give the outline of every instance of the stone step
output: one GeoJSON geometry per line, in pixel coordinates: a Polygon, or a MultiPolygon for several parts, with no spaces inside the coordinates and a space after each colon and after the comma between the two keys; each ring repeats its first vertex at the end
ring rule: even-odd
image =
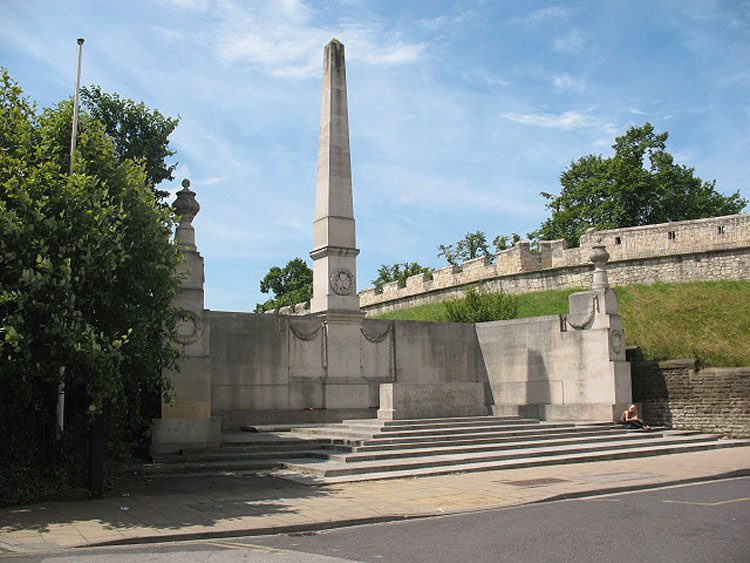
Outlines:
{"type": "MultiPolygon", "coordinates": [[[[255,450],[251,448],[240,448],[218,449],[207,451],[197,451],[192,453],[172,454],[154,456],[154,463],[168,464],[173,463],[197,463],[213,461],[222,461],[245,460],[249,461],[262,460],[280,460],[310,456],[312,451],[321,452],[327,451],[323,447],[307,446],[295,448],[266,450],[255,450]]],[[[322,458],[322,454],[316,454],[315,458],[322,458]]],[[[334,454],[336,450],[327,452],[334,454]]]]}
{"type": "MultiPolygon", "coordinates": [[[[252,443],[227,443],[220,447],[186,449],[180,454],[165,454],[154,456],[153,463],[194,463],[212,461],[224,461],[282,459],[301,457],[312,457],[320,459],[350,460],[381,459],[427,456],[438,452],[455,453],[474,451],[491,451],[533,446],[537,441],[550,445],[574,439],[590,442],[612,439],[628,439],[628,434],[622,429],[581,428],[576,431],[556,432],[516,433],[510,436],[502,435],[490,438],[484,437],[465,439],[449,438],[438,442],[430,441],[399,440],[397,444],[382,444],[353,446],[329,440],[305,440],[259,441],[252,443]]],[[[646,435],[653,438],[656,433],[646,435]]]]}
{"type": "Polygon", "coordinates": [[[596,426],[592,427],[577,426],[577,427],[552,428],[544,429],[537,428],[524,430],[504,431],[489,430],[468,434],[451,435],[447,434],[420,437],[386,438],[375,437],[359,446],[353,446],[352,451],[358,452],[400,449],[407,447],[431,447],[443,445],[450,445],[492,443],[498,444],[509,441],[514,441],[522,438],[530,440],[540,440],[553,439],[564,436],[569,436],[618,434],[623,432],[622,426],[617,428],[596,426]]]}
{"type": "Polygon", "coordinates": [[[559,447],[559,452],[529,450],[523,457],[518,452],[495,459],[488,459],[477,456],[454,455],[432,456],[421,462],[412,458],[410,462],[392,463],[375,462],[341,463],[321,461],[308,457],[302,457],[299,452],[288,452],[288,458],[283,455],[270,459],[243,458],[232,460],[212,460],[147,464],[142,467],[144,475],[201,475],[240,474],[258,472],[271,472],[279,477],[305,483],[316,484],[440,474],[580,462],[677,453],[722,447],[750,446],[750,441],[732,440],[717,440],[715,436],[708,436],[709,441],[686,441],[651,444],[647,446],[634,443],[617,448],[576,451],[559,447]]]}
{"type": "Polygon", "coordinates": [[[329,437],[338,439],[363,440],[415,437],[413,438],[424,438],[432,436],[439,436],[471,434],[483,431],[510,432],[521,430],[564,428],[576,428],[575,423],[551,423],[542,427],[539,422],[530,424],[522,423],[509,425],[504,423],[485,424],[477,426],[465,426],[453,427],[449,426],[429,427],[415,429],[411,428],[389,428],[374,432],[362,432],[350,427],[327,426],[314,428],[294,429],[293,435],[298,436],[329,437]]]}
{"type": "MultiPolygon", "coordinates": [[[[544,447],[548,448],[562,446],[589,445],[602,442],[611,443],[623,441],[633,442],[633,436],[621,432],[595,436],[575,436],[559,437],[555,439],[511,441],[500,444],[496,442],[483,444],[451,444],[446,446],[428,447],[413,447],[387,451],[365,452],[358,451],[349,453],[328,453],[322,450],[315,451],[314,454],[327,457],[331,461],[346,463],[365,461],[412,458],[448,454],[462,455],[475,452],[504,451],[526,449],[533,447],[544,447]]],[[[653,440],[665,437],[662,432],[651,432],[642,436],[648,439],[653,440]]]]}
{"type": "Polygon", "coordinates": [[[372,438],[373,434],[369,433],[331,429],[318,428],[302,431],[295,431],[294,436],[304,439],[327,439],[332,442],[352,444],[359,444],[372,438]]]}
{"type": "Polygon", "coordinates": [[[533,445],[511,450],[502,449],[492,452],[456,453],[399,459],[349,462],[302,460],[298,462],[292,460],[286,463],[286,468],[303,473],[322,476],[330,476],[429,468],[460,464],[481,463],[561,455],[569,455],[649,447],[660,447],[664,445],[684,446],[695,443],[717,442],[717,436],[696,434],[688,436],[665,436],[656,440],[645,438],[635,438],[624,441],[611,441],[592,444],[577,444],[573,446],[543,446],[533,445]]]}
{"type": "Polygon", "coordinates": [[[700,451],[729,447],[750,447],[750,440],[715,440],[707,442],[699,442],[687,444],[673,444],[591,452],[572,455],[564,454],[485,462],[462,462],[458,460],[454,464],[432,467],[422,467],[345,475],[327,476],[300,473],[294,466],[287,465],[287,467],[273,472],[277,477],[308,485],[320,485],[362,481],[420,477],[465,472],[474,472],[532,467],[636,458],[700,451]]]}
{"type": "MultiPolygon", "coordinates": [[[[144,474],[148,476],[163,475],[178,475],[209,474],[214,475],[237,471],[263,471],[284,468],[284,460],[277,457],[272,459],[263,459],[257,460],[253,459],[225,460],[159,463],[145,464],[142,468],[144,474]]],[[[300,460],[299,453],[295,459],[300,460]]]]}
{"type": "Polygon", "coordinates": [[[476,416],[472,417],[437,418],[425,419],[384,420],[374,419],[362,419],[344,420],[341,424],[348,427],[376,428],[385,429],[391,431],[426,428],[476,426],[502,424],[506,425],[521,424],[538,424],[539,420],[535,419],[523,418],[516,416],[476,416]]]}
{"type": "Polygon", "coordinates": [[[320,423],[297,423],[295,424],[281,423],[279,424],[269,424],[245,425],[241,426],[241,431],[251,433],[270,433],[289,432],[292,428],[320,426],[320,423]]]}
{"type": "Polygon", "coordinates": [[[222,442],[221,446],[217,447],[197,448],[186,448],[182,450],[182,454],[191,454],[204,452],[223,451],[229,450],[238,451],[244,450],[253,451],[272,451],[280,449],[305,448],[306,447],[324,446],[332,442],[328,438],[322,439],[297,439],[285,441],[267,441],[231,442],[222,442]]]}
{"type": "Polygon", "coordinates": [[[509,417],[483,416],[391,421],[361,419],[321,425],[300,425],[283,429],[263,428],[266,432],[228,432],[222,435],[222,447],[185,449],[179,454],[157,456],[152,464],[144,467],[145,474],[238,474],[267,471],[303,482],[332,482],[433,474],[556,463],[573,463],[577,460],[612,459],[655,454],[649,452],[672,453],[733,445],[750,445],[750,441],[717,441],[717,436],[699,434],[695,432],[658,429],[650,433],[625,429],[609,421],[580,422],[570,421],[547,422],[513,416],[509,417]]]}

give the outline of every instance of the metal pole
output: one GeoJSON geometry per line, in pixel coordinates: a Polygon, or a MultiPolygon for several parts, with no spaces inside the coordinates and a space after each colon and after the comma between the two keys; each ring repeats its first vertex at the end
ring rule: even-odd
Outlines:
{"type": "Polygon", "coordinates": [[[59,369],[60,381],[58,387],[58,399],[56,412],[57,424],[57,438],[60,439],[64,430],[65,396],[65,386],[62,380],[65,372],[65,368],[64,366],[59,369]]]}
{"type": "Polygon", "coordinates": [[[84,42],[84,38],[79,37],[77,40],[78,46],[77,69],[74,100],[73,111],[73,115],[70,150],[70,173],[72,176],[74,161],[74,155],[75,151],[78,125],[79,97],[82,54],[82,46],[84,42]]]}
{"type": "MultiPolygon", "coordinates": [[[[84,42],[84,38],[77,38],[78,48],[77,65],[75,89],[71,138],[69,175],[73,174],[74,158],[78,125],[78,110],[79,100],[80,80],[82,57],[82,46],[84,42]]],[[[63,379],[65,368],[63,365],[60,369],[60,381],[58,387],[58,400],[56,412],[58,431],[58,438],[61,437],[64,427],[65,403],[65,385],[63,379]]]]}

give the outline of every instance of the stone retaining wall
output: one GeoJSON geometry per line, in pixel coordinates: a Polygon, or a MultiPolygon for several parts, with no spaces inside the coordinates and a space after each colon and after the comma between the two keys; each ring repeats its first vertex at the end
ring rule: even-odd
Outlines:
{"type": "Polygon", "coordinates": [[[528,242],[522,241],[512,248],[496,254],[491,262],[486,256],[466,261],[460,270],[453,265],[433,271],[432,280],[421,274],[408,278],[404,288],[397,282],[386,283],[381,294],[374,287],[360,292],[360,307],[370,315],[440,301],[461,295],[468,285],[479,283],[491,291],[501,291],[512,294],[559,289],[583,289],[589,286],[592,267],[589,256],[594,245],[603,243],[609,253],[608,274],[611,285],[650,284],[656,282],[676,282],[750,279],[750,213],[705,219],[601,231],[589,230],[581,238],[581,247],[568,249],[564,240],[540,242],[539,251],[532,251],[528,242]]]}
{"type": "Polygon", "coordinates": [[[692,429],[710,433],[719,433],[738,438],[750,436],[750,367],[736,368],[708,368],[698,371],[693,360],[676,360],[661,362],[644,362],[628,355],[631,360],[631,373],[633,401],[639,405],[643,420],[652,425],[660,425],[680,429],[692,429]]]}

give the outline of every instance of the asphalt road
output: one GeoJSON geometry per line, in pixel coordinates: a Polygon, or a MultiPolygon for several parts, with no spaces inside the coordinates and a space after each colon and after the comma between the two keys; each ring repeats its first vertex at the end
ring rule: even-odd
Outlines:
{"type": "Polygon", "coordinates": [[[219,562],[225,561],[334,563],[346,561],[369,562],[567,562],[582,563],[616,561],[653,563],[668,562],[750,563],[750,477],[700,484],[540,504],[513,508],[347,528],[322,532],[113,548],[91,548],[12,557],[12,561],[101,563],[130,561],[219,562]]]}

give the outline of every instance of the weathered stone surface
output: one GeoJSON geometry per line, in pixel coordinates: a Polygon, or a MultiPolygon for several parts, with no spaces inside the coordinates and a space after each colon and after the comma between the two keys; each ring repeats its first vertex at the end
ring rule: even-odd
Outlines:
{"type": "Polygon", "coordinates": [[[682,360],[666,362],[644,362],[635,354],[632,360],[633,400],[638,404],[644,420],[653,425],[663,425],[679,429],[694,429],[703,432],[720,433],[735,437],[750,437],[750,368],[709,368],[698,371],[694,360],[682,360]]]}
{"type": "Polygon", "coordinates": [[[218,445],[220,441],[220,419],[215,417],[207,418],[167,418],[157,419],[152,438],[151,454],[158,454],[175,453],[186,447],[210,447],[218,445]]]}
{"type": "Polygon", "coordinates": [[[357,255],[352,191],[344,46],[334,38],[325,48],[319,143],[315,219],[313,225],[313,249],[310,254],[313,259],[313,296],[310,303],[310,313],[331,311],[359,312],[359,300],[356,289],[356,259],[357,255]]]}
{"type": "Polygon", "coordinates": [[[611,332],[609,328],[565,331],[560,316],[535,318],[476,324],[476,329],[483,365],[492,395],[495,414],[511,413],[531,415],[545,419],[559,418],[585,420],[595,411],[598,419],[612,419],[619,406],[625,404],[631,399],[628,363],[612,357],[609,345],[611,332]],[[583,409],[577,409],[576,405],[588,405],[583,409]]]}
{"type": "Polygon", "coordinates": [[[458,382],[460,383],[388,384],[380,384],[380,408],[376,416],[382,420],[400,420],[418,418],[426,418],[456,416],[479,416],[487,414],[485,388],[482,383],[458,382]]]}
{"type": "Polygon", "coordinates": [[[474,326],[469,324],[402,321],[394,321],[396,340],[395,381],[402,383],[429,383],[476,382],[481,380],[477,370],[478,355],[479,351],[474,326]]]}
{"type": "Polygon", "coordinates": [[[180,243],[184,260],[177,266],[182,278],[180,290],[174,301],[176,308],[182,312],[178,321],[178,340],[174,345],[181,347],[185,355],[180,361],[180,369],[175,371],[170,370],[165,374],[172,383],[172,402],[162,405],[162,417],[156,420],[152,443],[153,452],[177,451],[184,443],[205,445],[218,444],[219,420],[212,418],[211,399],[212,385],[210,365],[210,326],[204,308],[204,262],[195,245],[195,236],[192,221],[200,209],[193,191],[189,190],[190,182],[186,179],[175,203],[175,211],[180,217],[180,223],[176,230],[176,238],[180,243]]]}

